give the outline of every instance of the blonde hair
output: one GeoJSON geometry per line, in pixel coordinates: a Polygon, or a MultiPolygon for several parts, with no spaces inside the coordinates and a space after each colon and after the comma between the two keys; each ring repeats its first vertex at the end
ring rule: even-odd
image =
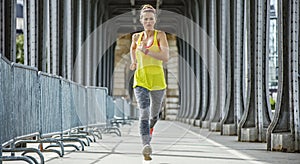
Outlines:
{"type": "Polygon", "coordinates": [[[156,10],[153,6],[149,4],[145,4],[144,6],[143,4],[140,14],[140,18],[142,18],[142,14],[145,12],[150,12],[154,13],[154,14],[156,18],[156,10]]]}

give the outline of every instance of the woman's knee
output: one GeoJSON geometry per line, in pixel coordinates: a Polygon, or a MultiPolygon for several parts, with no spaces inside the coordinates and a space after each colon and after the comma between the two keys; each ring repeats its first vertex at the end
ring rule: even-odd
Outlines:
{"type": "Polygon", "coordinates": [[[149,120],[150,117],[149,108],[141,108],[140,111],[140,120],[149,120]]]}

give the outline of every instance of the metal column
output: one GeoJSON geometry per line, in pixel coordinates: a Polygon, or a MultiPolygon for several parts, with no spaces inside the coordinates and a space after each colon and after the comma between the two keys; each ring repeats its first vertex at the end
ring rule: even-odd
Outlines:
{"type": "Polygon", "coordinates": [[[92,42],[90,32],[91,34],[91,22],[92,18],[91,15],[92,9],[91,4],[91,0],[86,0],[84,1],[85,5],[85,20],[84,24],[85,28],[84,32],[85,34],[84,51],[83,55],[84,55],[83,59],[84,63],[84,82],[83,84],[88,86],[90,85],[91,73],[91,64],[92,50],[92,42]]]}
{"type": "MultiPolygon", "coordinates": [[[[186,70],[188,85],[187,84],[188,89],[187,91],[188,91],[187,95],[188,99],[187,106],[188,104],[187,111],[186,119],[187,123],[192,124],[194,120],[191,119],[193,115],[194,111],[195,96],[192,94],[196,93],[194,91],[194,84],[195,82],[192,77],[194,72],[193,71],[194,66],[193,65],[194,55],[194,51],[190,44],[193,42],[194,42],[194,31],[193,26],[190,26],[190,27],[187,32],[188,37],[189,36],[187,44],[186,43],[187,49],[187,71],[186,70]]],[[[187,15],[189,19],[187,19],[187,23],[191,20],[193,20],[193,15],[191,14],[191,10],[190,3],[187,3],[188,12],[187,15]]]]}
{"type": "Polygon", "coordinates": [[[27,0],[25,1],[24,2],[24,28],[24,64],[27,65],[34,67],[37,67],[38,63],[37,48],[38,39],[37,38],[38,33],[37,32],[38,23],[37,18],[37,4],[35,0],[27,0]]]}
{"type": "MultiPolygon", "coordinates": [[[[53,0],[49,1],[49,10],[50,10],[49,14],[50,18],[49,20],[50,32],[50,53],[47,55],[49,55],[53,58],[49,60],[52,62],[51,70],[51,73],[55,75],[59,75],[59,49],[58,45],[59,41],[58,36],[59,38],[59,18],[58,1],[56,0],[53,0]]],[[[50,63],[50,62],[48,63],[49,65],[50,63]]]]}
{"type": "Polygon", "coordinates": [[[76,32],[75,36],[76,38],[76,43],[75,45],[76,51],[74,56],[75,58],[74,62],[75,61],[74,65],[75,67],[73,72],[74,81],[75,81],[81,84],[83,83],[83,63],[82,59],[83,57],[81,51],[83,50],[81,50],[84,39],[83,32],[83,27],[84,23],[83,19],[84,15],[83,4],[83,0],[79,0],[77,1],[76,2],[76,23],[75,22],[76,32]]]}
{"type": "Polygon", "coordinates": [[[243,58],[244,53],[243,50],[243,45],[244,41],[243,37],[244,35],[243,30],[244,0],[232,0],[227,8],[228,10],[230,7],[229,13],[230,11],[230,25],[228,25],[228,29],[230,34],[229,36],[230,42],[228,46],[229,53],[228,72],[227,76],[229,80],[229,84],[227,85],[229,94],[227,94],[227,99],[222,122],[222,130],[221,135],[237,135],[237,126],[239,122],[244,107],[243,102],[242,84],[243,58]]]}
{"type": "Polygon", "coordinates": [[[228,45],[229,47],[227,40],[229,37],[228,32],[227,34],[228,26],[227,21],[228,17],[228,13],[229,9],[228,10],[229,5],[227,4],[227,0],[221,0],[220,5],[220,32],[219,45],[220,49],[219,49],[221,61],[220,62],[220,67],[219,72],[221,72],[220,77],[220,87],[219,91],[220,103],[220,107],[219,109],[221,113],[221,120],[220,124],[221,136],[223,133],[223,127],[225,116],[225,114],[228,110],[228,104],[230,103],[226,102],[230,99],[230,94],[227,95],[228,91],[228,85],[231,85],[227,81],[230,71],[226,68],[230,65],[229,62],[226,66],[228,56],[231,56],[227,53],[228,51],[228,45]]]}
{"type": "Polygon", "coordinates": [[[14,62],[16,61],[16,29],[15,31],[16,23],[16,0],[2,0],[0,3],[0,20],[1,26],[0,33],[0,53],[7,58],[14,62]]]}
{"type": "Polygon", "coordinates": [[[278,93],[277,102],[275,108],[275,114],[271,123],[268,129],[267,138],[267,146],[268,150],[282,151],[293,152],[300,152],[300,142],[299,99],[299,29],[299,1],[295,0],[279,0],[278,19],[278,44],[278,62],[279,66],[278,75],[278,93]]]}
{"type": "Polygon", "coordinates": [[[99,50],[98,52],[99,46],[98,47],[100,39],[99,41],[98,21],[98,16],[100,12],[100,1],[96,1],[94,5],[93,3],[94,7],[95,5],[94,10],[95,10],[93,14],[94,19],[93,22],[93,48],[92,61],[91,80],[92,80],[91,83],[92,86],[96,86],[96,71],[98,71],[94,68],[97,68],[98,58],[99,50]]]}
{"type": "Polygon", "coordinates": [[[202,89],[202,101],[201,112],[202,110],[201,119],[201,125],[199,126],[203,127],[202,123],[205,119],[207,115],[208,107],[208,65],[205,64],[208,63],[207,44],[208,39],[207,32],[207,2],[208,1],[205,0],[201,1],[201,25],[200,25],[203,31],[201,37],[201,44],[200,42],[201,49],[200,47],[202,59],[203,63],[201,69],[202,75],[202,79],[201,77],[202,83],[201,87],[202,89]]]}
{"type": "Polygon", "coordinates": [[[243,68],[244,48],[244,19],[243,21],[244,15],[244,0],[236,0],[235,5],[235,28],[234,32],[235,36],[234,43],[234,65],[234,81],[233,85],[234,91],[234,114],[235,112],[234,120],[236,126],[239,123],[244,110],[244,104],[243,83],[243,68]]]}
{"type": "Polygon", "coordinates": [[[211,0],[213,1],[209,1],[207,5],[208,9],[208,32],[209,38],[207,39],[208,57],[208,75],[209,79],[208,84],[209,88],[208,98],[209,100],[207,112],[205,119],[202,123],[202,127],[205,128],[209,128],[210,130],[211,122],[216,111],[216,106],[217,94],[217,90],[215,90],[217,80],[216,77],[217,66],[215,62],[218,59],[214,58],[218,55],[216,55],[217,51],[216,44],[217,46],[216,37],[216,9],[215,11],[216,4],[216,0],[211,0]]]}
{"type": "Polygon", "coordinates": [[[250,1],[250,30],[251,36],[247,36],[251,38],[251,45],[250,49],[251,61],[250,59],[251,66],[250,75],[251,73],[250,82],[251,80],[249,103],[245,110],[239,125],[238,136],[239,141],[266,142],[266,131],[271,119],[269,107],[265,101],[268,101],[268,97],[266,88],[267,84],[266,71],[266,61],[265,57],[269,55],[267,53],[268,47],[268,43],[265,39],[269,38],[268,30],[267,26],[269,21],[267,11],[269,2],[261,0],[250,1]]]}
{"type": "MultiPolygon", "coordinates": [[[[200,105],[202,101],[201,98],[202,98],[201,91],[201,68],[202,64],[200,56],[200,52],[195,51],[195,83],[196,95],[195,114],[193,117],[193,118],[195,121],[194,125],[199,126],[200,126],[201,110],[200,105]]],[[[197,29],[200,27],[200,15],[199,10],[200,6],[198,0],[194,0],[194,4],[195,20],[195,41],[195,48],[196,50],[200,50],[200,39],[201,29],[197,29]]]]}
{"type": "Polygon", "coordinates": [[[64,14],[63,12],[65,18],[63,24],[63,50],[62,54],[64,57],[63,56],[62,67],[62,75],[67,79],[71,80],[72,78],[72,73],[73,59],[72,55],[74,50],[73,43],[74,45],[73,37],[74,39],[73,32],[74,24],[73,17],[75,16],[73,12],[74,12],[74,8],[73,6],[74,2],[71,0],[64,0],[63,6],[64,12],[64,14]]]}
{"type": "Polygon", "coordinates": [[[212,131],[220,131],[220,123],[221,119],[220,102],[221,98],[219,94],[220,88],[220,74],[224,72],[220,70],[221,58],[219,53],[218,50],[220,47],[218,40],[219,35],[218,31],[220,31],[219,21],[218,21],[220,18],[218,13],[219,13],[218,7],[219,3],[219,1],[211,1],[211,10],[210,12],[212,16],[211,25],[212,23],[212,33],[210,49],[211,62],[210,71],[212,83],[211,87],[212,87],[211,93],[212,93],[211,105],[213,104],[212,108],[211,106],[212,111],[210,121],[209,130],[212,131]]]}
{"type": "Polygon", "coordinates": [[[4,15],[5,17],[5,5],[4,1],[0,1],[0,53],[3,54],[5,50],[4,51],[5,43],[5,22],[4,17],[5,19],[4,15]]]}

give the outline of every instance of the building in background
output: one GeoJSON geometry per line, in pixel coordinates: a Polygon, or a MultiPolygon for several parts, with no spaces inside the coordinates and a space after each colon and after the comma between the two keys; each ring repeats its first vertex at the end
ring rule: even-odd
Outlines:
{"type": "Polygon", "coordinates": [[[23,2],[19,2],[19,0],[16,7],[16,31],[17,35],[22,34],[23,34],[24,27],[24,23],[23,8],[23,2]]]}
{"type": "Polygon", "coordinates": [[[273,94],[277,92],[278,84],[278,43],[277,20],[277,2],[276,0],[272,0],[271,2],[270,11],[270,16],[269,39],[269,89],[273,97],[277,97],[273,94]]]}

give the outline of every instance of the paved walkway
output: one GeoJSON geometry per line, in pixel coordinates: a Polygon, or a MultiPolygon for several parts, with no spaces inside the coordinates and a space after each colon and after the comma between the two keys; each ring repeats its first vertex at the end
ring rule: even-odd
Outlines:
{"type": "Polygon", "coordinates": [[[95,143],[91,143],[91,147],[85,147],[86,151],[74,151],[68,150],[63,158],[58,157],[56,154],[50,153],[44,153],[46,159],[46,164],[143,164],[181,164],[185,163],[194,164],[198,163],[207,164],[205,163],[216,164],[220,163],[223,164],[274,164],[278,163],[295,164],[300,164],[300,153],[292,153],[272,152],[266,151],[266,143],[259,143],[237,142],[237,136],[222,136],[216,132],[210,132],[206,129],[201,129],[185,124],[177,122],[164,121],[160,121],[157,125],[154,133],[152,145],[153,149],[152,161],[143,161],[141,150],[140,138],[138,132],[138,124],[136,121],[132,126],[126,125],[121,128],[122,133],[122,137],[119,137],[114,134],[107,134],[103,135],[103,139],[99,140],[95,143]]]}

